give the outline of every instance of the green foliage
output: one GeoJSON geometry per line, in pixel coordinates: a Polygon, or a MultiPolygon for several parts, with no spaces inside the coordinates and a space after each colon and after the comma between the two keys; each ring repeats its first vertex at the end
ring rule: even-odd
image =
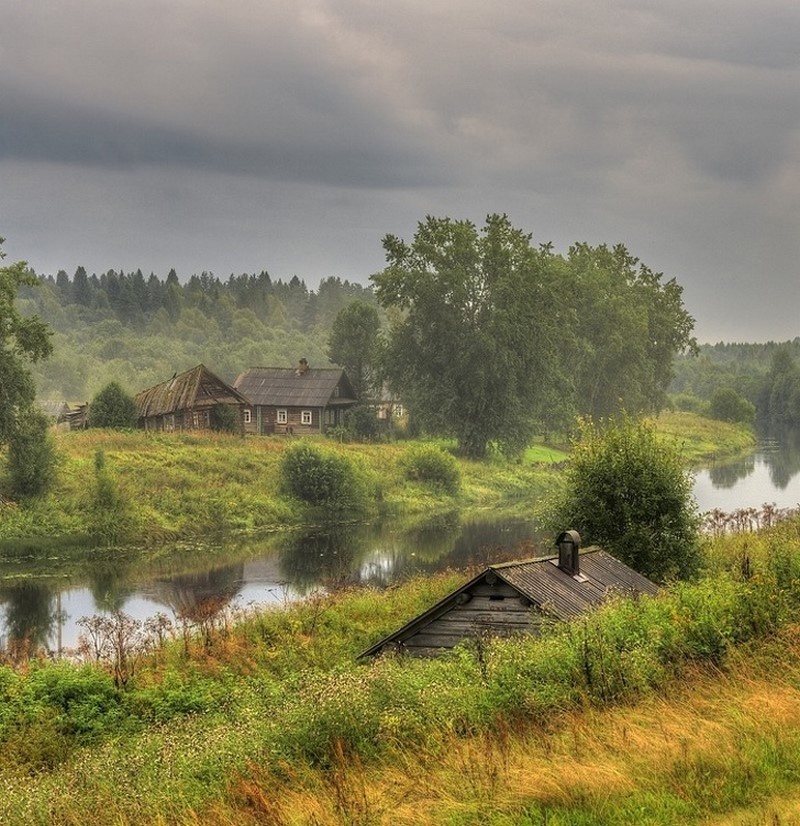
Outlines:
{"type": "Polygon", "coordinates": [[[376,438],[381,432],[381,426],[374,409],[367,405],[359,404],[348,409],[344,414],[343,418],[345,431],[350,438],[368,441],[376,438]]]}
{"type": "Polygon", "coordinates": [[[435,445],[422,445],[409,448],[402,456],[400,463],[404,477],[409,480],[426,484],[452,494],[456,494],[459,490],[461,482],[461,475],[457,464],[453,456],[435,445]]]}
{"type": "Polygon", "coordinates": [[[622,410],[634,412],[657,412],[663,407],[672,377],[674,357],[686,351],[695,352],[697,344],[691,335],[694,321],[683,306],[682,289],[673,278],[664,282],[661,274],[655,273],[628,252],[623,245],[593,247],[583,242],[570,247],[564,270],[565,300],[575,312],[576,328],[566,332],[569,375],[575,377],[576,410],[595,419],[616,415],[622,410]]]}
{"type": "Polygon", "coordinates": [[[794,360],[788,348],[780,348],[773,355],[770,370],[765,379],[760,396],[760,407],[772,421],[789,424],[800,424],[800,368],[794,360]]]}
{"type": "Polygon", "coordinates": [[[378,373],[377,364],[379,352],[379,339],[380,319],[375,307],[362,301],[356,301],[339,311],[333,323],[328,344],[328,353],[330,360],[344,368],[352,384],[358,398],[364,398],[378,387],[378,373]]]}
{"type": "Polygon", "coordinates": [[[470,222],[430,218],[419,224],[412,244],[388,235],[384,240],[388,266],[373,278],[379,302],[393,314],[384,361],[389,382],[426,432],[457,438],[460,450],[472,458],[485,455],[491,442],[510,455],[518,455],[529,445],[534,432],[565,431],[577,412],[597,417],[617,414],[620,410],[657,411],[665,404],[675,354],[694,349],[693,320],[683,307],[681,286],[642,264],[622,246],[574,244],[566,258],[554,254],[550,243],[533,248],[530,236],[512,227],[506,216],[490,215],[481,232],[470,222]]]}
{"type": "Polygon", "coordinates": [[[16,424],[9,438],[7,458],[7,462],[12,495],[18,499],[43,495],[53,486],[58,460],[54,439],[50,432],[50,424],[47,416],[37,408],[30,408],[19,413],[16,424]]]}
{"type": "Polygon", "coordinates": [[[384,238],[388,267],[373,277],[379,302],[395,314],[384,361],[390,383],[413,413],[414,418],[426,431],[456,438],[462,453],[474,457],[484,456],[491,441],[507,452],[516,455],[529,444],[535,430],[536,415],[543,412],[545,388],[556,385],[560,378],[556,345],[559,330],[566,325],[557,292],[557,278],[550,264],[550,252],[533,249],[528,235],[512,227],[506,216],[491,215],[481,232],[471,222],[429,218],[420,224],[411,245],[391,235],[384,238]]]}
{"type": "Polygon", "coordinates": [[[115,428],[120,429],[136,427],[137,418],[137,409],[133,398],[116,381],[112,381],[103,388],[92,400],[89,408],[88,423],[89,427],[115,428]]]}
{"type": "Polygon", "coordinates": [[[709,405],[709,414],[712,418],[722,421],[754,424],[757,409],[753,403],[743,398],[732,387],[723,387],[717,389],[712,396],[709,405]]]}
{"type": "Polygon", "coordinates": [[[213,431],[236,434],[242,434],[242,422],[238,409],[230,405],[218,404],[211,408],[210,413],[210,426],[213,431]]]}
{"type": "Polygon", "coordinates": [[[319,447],[305,440],[288,447],[281,460],[281,477],[283,486],[288,494],[308,504],[329,511],[362,510],[366,504],[365,482],[352,462],[343,454],[319,447]]]}
{"type": "MultiPolygon", "coordinates": [[[[18,309],[17,296],[22,287],[35,286],[38,282],[35,276],[27,270],[25,262],[20,261],[8,266],[0,266],[0,389],[0,445],[7,441],[18,424],[18,418],[32,406],[35,393],[29,366],[49,356],[52,351],[51,333],[47,326],[35,315],[23,316],[18,309]]],[[[0,249],[0,261],[6,257],[0,249]]],[[[0,237],[0,247],[4,240],[0,237]]]]}
{"type": "Polygon", "coordinates": [[[606,422],[601,428],[583,421],[580,440],[575,444],[572,458],[566,469],[563,498],[551,505],[547,521],[555,531],[572,527],[580,532],[585,544],[596,543],[641,573],[658,581],[674,577],[688,577],[696,571],[699,561],[697,530],[699,523],[692,495],[692,484],[678,449],[658,437],[652,425],[626,418],[618,422],[606,422]]]}
{"type": "Polygon", "coordinates": [[[107,465],[104,451],[99,447],[95,452],[94,463],[95,480],[90,506],[90,528],[93,535],[103,540],[105,544],[112,545],[130,538],[133,532],[134,520],[128,502],[121,492],[117,483],[107,465]]]}

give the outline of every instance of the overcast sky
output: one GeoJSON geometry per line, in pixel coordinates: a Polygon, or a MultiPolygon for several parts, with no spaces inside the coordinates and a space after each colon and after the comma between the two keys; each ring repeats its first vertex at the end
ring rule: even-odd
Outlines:
{"type": "Polygon", "coordinates": [[[0,0],[0,230],[9,260],[25,259],[40,273],[142,269],[164,277],[172,266],[182,279],[207,269],[220,277],[265,269],[275,278],[301,277],[313,289],[322,277],[336,276],[363,283],[385,263],[380,239],[388,232],[409,239],[426,214],[483,221],[488,212],[506,212],[513,223],[564,253],[574,241],[623,243],[649,267],[680,283],[700,341],[782,341],[800,335],[800,6],[797,0],[444,0],[135,0],[0,0]]]}

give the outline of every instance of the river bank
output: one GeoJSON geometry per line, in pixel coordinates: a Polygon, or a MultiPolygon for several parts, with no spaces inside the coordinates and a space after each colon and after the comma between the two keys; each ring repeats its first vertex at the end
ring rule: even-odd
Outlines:
{"type": "MultiPolygon", "coordinates": [[[[217,534],[252,533],[318,523],[328,517],[285,493],[281,477],[281,458],[293,441],[282,438],[243,438],[218,434],[128,432],[91,430],[56,434],[59,465],[56,477],[47,496],[19,504],[0,497],[0,547],[20,546],[31,540],[40,548],[50,544],[153,546],[217,534]]],[[[323,438],[314,441],[323,449],[345,458],[355,469],[368,492],[362,512],[335,516],[340,521],[395,517],[427,519],[449,511],[483,511],[530,515],[531,503],[544,497],[561,483],[559,471],[569,452],[563,445],[534,444],[518,462],[495,456],[478,462],[455,457],[461,484],[455,492],[411,478],[404,472],[403,457],[420,444],[406,441],[383,444],[339,444],[323,438]]],[[[657,430],[678,444],[689,462],[698,463],[711,456],[732,455],[746,450],[756,442],[749,430],[687,414],[669,413],[655,419],[657,430]]]]}

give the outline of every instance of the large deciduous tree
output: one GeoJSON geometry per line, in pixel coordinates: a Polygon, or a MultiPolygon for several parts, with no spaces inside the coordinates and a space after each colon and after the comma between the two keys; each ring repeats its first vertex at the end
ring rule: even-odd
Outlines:
{"type": "Polygon", "coordinates": [[[558,383],[558,332],[564,325],[549,248],[533,248],[530,236],[513,227],[506,216],[490,215],[481,231],[471,222],[429,217],[419,225],[412,244],[389,234],[383,241],[388,267],[373,277],[377,298],[393,319],[387,343],[386,375],[422,428],[456,437],[462,453],[475,457],[484,455],[490,442],[513,454],[530,442],[541,403],[558,383]]]}
{"type": "Polygon", "coordinates": [[[663,275],[652,271],[629,253],[624,245],[593,247],[583,242],[570,247],[566,262],[566,283],[576,314],[577,348],[571,361],[576,384],[576,400],[579,411],[596,418],[611,416],[623,409],[632,413],[641,411],[652,412],[661,409],[672,376],[675,356],[687,350],[696,351],[696,343],[691,335],[694,321],[682,304],[682,289],[674,279],[663,281],[663,275]]]}
{"type": "Polygon", "coordinates": [[[332,362],[344,368],[359,398],[364,398],[375,386],[377,378],[376,364],[378,355],[380,320],[376,309],[362,301],[354,301],[339,311],[334,319],[328,345],[328,355],[332,362]]]}
{"type": "MultiPolygon", "coordinates": [[[[7,442],[13,435],[20,418],[33,403],[35,398],[35,387],[28,368],[30,363],[34,363],[48,356],[52,350],[50,329],[36,316],[21,317],[15,303],[20,287],[38,285],[38,279],[27,268],[25,262],[21,261],[7,266],[0,266],[0,444],[7,442]]],[[[0,248],[0,261],[6,257],[0,248]]],[[[5,241],[0,237],[0,245],[5,241]]]]}

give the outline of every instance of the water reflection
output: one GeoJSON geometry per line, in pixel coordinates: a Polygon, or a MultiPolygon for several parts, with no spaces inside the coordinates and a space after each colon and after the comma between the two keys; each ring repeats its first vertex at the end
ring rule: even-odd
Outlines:
{"type": "Polygon", "coordinates": [[[766,503],[774,504],[780,508],[795,508],[800,502],[800,429],[774,430],[761,434],[755,451],[746,457],[717,463],[695,474],[695,495],[700,511],[708,511],[718,508],[726,512],[732,512],[741,508],[760,507],[766,503]]]}
{"type": "Polygon", "coordinates": [[[243,580],[244,563],[218,567],[198,573],[188,573],[157,581],[153,586],[152,594],[155,600],[170,608],[176,617],[194,622],[203,622],[217,614],[231,602],[238,594],[243,580]]]}
{"type": "Polygon", "coordinates": [[[122,611],[142,621],[164,611],[165,606],[177,618],[202,625],[233,602],[281,605],[320,589],[334,591],[351,585],[366,584],[383,587],[414,574],[447,569],[463,570],[470,566],[534,555],[537,551],[535,526],[528,519],[460,521],[454,513],[408,530],[397,523],[343,526],[277,534],[245,542],[239,541],[214,550],[215,565],[203,567],[196,554],[184,555],[184,566],[168,572],[135,571],[123,562],[92,565],[90,573],[64,572],[63,592],[33,580],[0,590],[0,632],[7,642],[18,637],[54,651],[77,646],[80,618],[122,611]],[[65,610],[60,615],[54,600],[60,600],[65,610]]]}
{"type": "Polygon", "coordinates": [[[60,616],[57,601],[57,591],[49,584],[34,580],[21,582],[0,588],[0,601],[3,605],[3,612],[5,617],[3,647],[13,659],[24,657],[42,647],[47,648],[56,631],[60,616]]]}

